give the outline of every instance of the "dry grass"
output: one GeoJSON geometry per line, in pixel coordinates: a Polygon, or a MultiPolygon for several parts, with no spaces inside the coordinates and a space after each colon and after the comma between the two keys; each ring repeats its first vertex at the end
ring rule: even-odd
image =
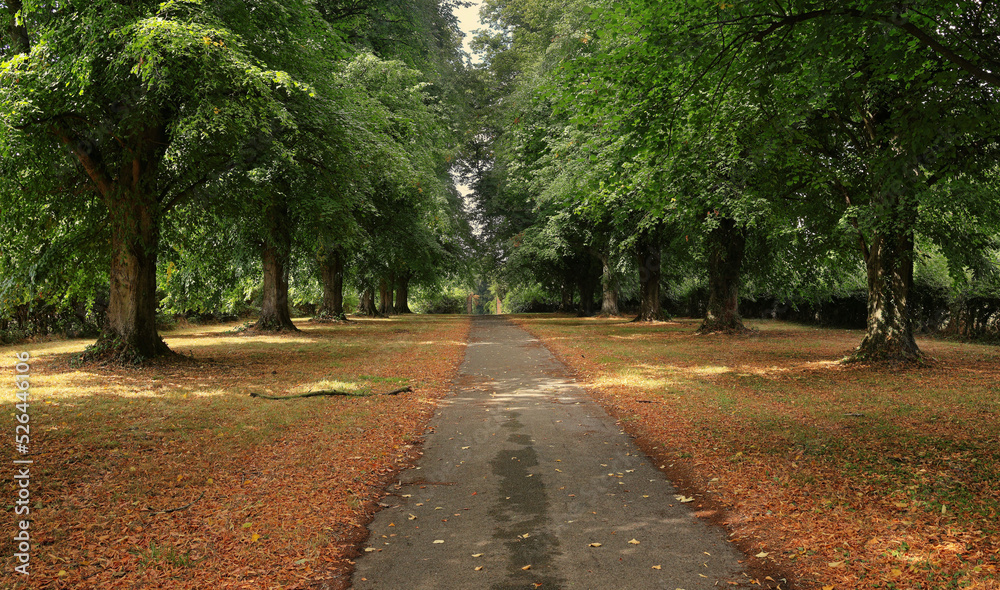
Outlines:
{"type": "Polygon", "coordinates": [[[697,320],[641,325],[615,320],[523,315],[517,319],[571,365],[625,428],[649,441],[673,472],[689,474],[689,483],[706,501],[724,508],[727,527],[752,553],[792,574],[799,588],[997,589],[1000,563],[1000,347],[921,339],[920,348],[937,360],[924,367],[902,368],[842,365],[838,361],[861,341],[861,332],[812,328],[777,322],[751,322],[761,332],[754,336],[695,335],[697,320]]]}
{"type": "MultiPolygon", "coordinates": [[[[469,321],[463,318],[410,316],[388,320],[360,320],[349,324],[315,325],[299,321],[300,334],[244,337],[227,332],[234,326],[188,327],[165,334],[169,347],[194,359],[141,369],[71,369],[67,361],[89,341],[56,341],[0,348],[0,368],[13,384],[13,353],[24,350],[31,352],[31,484],[32,548],[29,578],[14,574],[12,533],[0,536],[4,564],[0,584],[4,588],[297,588],[340,574],[386,479],[410,458],[437,398],[446,391],[464,353],[469,321]],[[410,385],[416,391],[394,396],[327,397],[279,401],[249,398],[249,391],[279,394],[334,388],[376,393],[410,385]],[[190,504],[188,508],[164,514],[158,512],[190,504]]],[[[13,531],[15,489],[9,476],[0,487],[8,515],[4,530],[13,531]]],[[[2,430],[14,435],[13,387],[9,385],[2,430]]],[[[11,445],[3,445],[0,457],[8,467],[16,457],[11,445]]]]}

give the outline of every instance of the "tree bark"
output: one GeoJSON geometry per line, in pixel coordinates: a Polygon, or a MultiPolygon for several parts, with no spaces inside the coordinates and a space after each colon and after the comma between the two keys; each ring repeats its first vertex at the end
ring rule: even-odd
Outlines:
{"type": "Polygon", "coordinates": [[[11,51],[14,54],[27,54],[31,52],[30,38],[25,25],[18,25],[15,20],[17,13],[22,10],[22,0],[6,0],[6,5],[11,18],[7,33],[11,51]]]}
{"type": "Polygon", "coordinates": [[[394,310],[395,314],[411,314],[412,312],[408,306],[408,288],[411,277],[411,273],[407,271],[397,277],[394,310]]]}
{"type": "Polygon", "coordinates": [[[638,239],[636,253],[639,272],[640,290],[640,306],[638,315],[633,321],[637,322],[646,321],[661,321],[666,319],[661,307],[660,294],[661,264],[662,248],[658,241],[647,235],[638,239]]]}
{"type": "Polygon", "coordinates": [[[369,317],[377,317],[380,315],[376,307],[374,297],[374,289],[370,286],[366,286],[363,290],[360,297],[358,313],[369,317]]]}
{"type": "Polygon", "coordinates": [[[317,313],[317,318],[346,319],[343,306],[343,292],[344,266],[342,250],[338,247],[323,250],[320,256],[320,267],[324,293],[321,306],[317,313]]]}
{"type": "Polygon", "coordinates": [[[85,360],[131,364],[172,353],[156,331],[156,311],[158,304],[156,293],[156,267],[159,239],[158,204],[154,198],[141,196],[123,190],[119,195],[108,199],[112,232],[111,248],[110,295],[105,325],[97,342],[84,356],[85,360]]]}
{"type": "Polygon", "coordinates": [[[262,251],[263,276],[261,313],[254,329],[260,331],[276,332],[285,331],[298,331],[291,319],[288,304],[288,264],[291,242],[287,206],[283,203],[276,203],[268,208],[266,213],[269,230],[266,235],[262,251]]]}
{"type": "Polygon", "coordinates": [[[709,300],[705,318],[698,331],[699,333],[724,332],[732,332],[739,333],[747,331],[739,313],[739,291],[741,276],[741,269],[745,252],[746,242],[745,232],[733,218],[723,217],[708,236],[709,300]]]}
{"type": "MultiPolygon", "coordinates": [[[[159,303],[156,294],[156,266],[160,235],[161,206],[155,195],[155,175],[165,142],[165,127],[151,123],[137,138],[132,150],[133,158],[122,161],[116,177],[112,179],[98,153],[91,153],[78,148],[74,152],[100,194],[108,211],[111,230],[111,253],[109,302],[105,323],[97,342],[83,354],[82,360],[89,362],[124,364],[140,364],[146,360],[172,353],[160,337],[156,328],[156,311],[159,303]]],[[[53,126],[52,131],[65,143],[73,141],[62,129],[53,126]]]]}
{"type": "Polygon", "coordinates": [[[380,315],[387,316],[393,312],[393,293],[394,275],[392,274],[387,278],[381,278],[379,286],[379,300],[378,311],[380,315]]]}
{"type": "Polygon", "coordinates": [[[602,291],[602,302],[600,315],[604,316],[615,316],[619,315],[618,300],[618,283],[610,263],[610,255],[602,252],[599,256],[602,264],[602,277],[601,281],[602,291]]]}
{"type": "MultiPolygon", "coordinates": [[[[867,250],[866,265],[868,284],[868,315],[866,335],[849,360],[864,361],[918,361],[922,356],[913,336],[909,296],[913,280],[914,250],[914,240],[912,228],[915,222],[916,211],[906,211],[901,214],[908,219],[894,219],[892,223],[884,223],[877,229],[867,250]]],[[[899,208],[891,203],[884,208],[891,217],[899,208]]]]}

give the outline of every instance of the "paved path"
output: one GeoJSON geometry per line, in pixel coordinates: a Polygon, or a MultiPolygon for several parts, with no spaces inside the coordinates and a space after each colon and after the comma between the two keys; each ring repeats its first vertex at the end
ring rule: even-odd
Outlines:
{"type": "Polygon", "coordinates": [[[447,397],[432,421],[422,456],[415,469],[405,471],[372,524],[367,551],[357,562],[352,586],[358,590],[559,589],[703,589],[725,587],[739,576],[738,553],[726,542],[724,532],[696,520],[687,504],[679,503],[671,486],[602,409],[569,379],[564,366],[525,331],[498,316],[475,316],[468,350],[455,391],[447,397]]]}

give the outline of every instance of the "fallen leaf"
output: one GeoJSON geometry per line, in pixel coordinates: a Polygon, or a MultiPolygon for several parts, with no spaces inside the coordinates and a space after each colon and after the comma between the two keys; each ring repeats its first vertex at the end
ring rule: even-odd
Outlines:
{"type": "Polygon", "coordinates": [[[755,557],[760,558],[765,558],[770,554],[767,552],[763,552],[763,551],[755,555],[755,557]]]}
{"type": "Polygon", "coordinates": [[[640,544],[640,540],[639,542],[638,540],[633,538],[627,542],[630,544],[636,545],[640,544]]]}
{"type": "Polygon", "coordinates": [[[676,495],[674,496],[676,500],[682,503],[689,503],[694,501],[694,497],[686,497],[682,495],[676,495]]]}
{"type": "Polygon", "coordinates": [[[603,545],[600,543],[595,542],[589,544],[589,547],[600,547],[603,545]]]}
{"type": "Polygon", "coordinates": [[[835,568],[842,567],[844,563],[843,561],[838,561],[834,562],[828,562],[828,567],[833,568],[835,568]]]}
{"type": "Polygon", "coordinates": [[[520,568],[523,570],[528,570],[532,567],[531,566],[530,564],[520,568]]]}
{"type": "Polygon", "coordinates": [[[259,540],[260,536],[259,534],[255,533],[251,536],[251,542],[255,542],[259,540]]]}
{"type": "Polygon", "coordinates": [[[434,539],[433,544],[442,544],[446,541],[442,540],[435,540],[434,539]]]}
{"type": "Polygon", "coordinates": [[[474,571],[480,571],[485,567],[483,566],[476,566],[474,569],[474,571]]]}
{"type": "Polygon", "coordinates": [[[654,565],[653,564],[652,569],[659,570],[663,569],[661,565],[654,565]]]}
{"type": "Polygon", "coordinates": [[[476,554],[472,554],[472,557],[476,558],[481,557],[485,554],[481,553],[478,553],[476,554]]]}
{"type": "Polygon", "coordinates": [[[408,520],[416,520],[418,517],[415,515],[411,513],[408,517],[408,520]]]}

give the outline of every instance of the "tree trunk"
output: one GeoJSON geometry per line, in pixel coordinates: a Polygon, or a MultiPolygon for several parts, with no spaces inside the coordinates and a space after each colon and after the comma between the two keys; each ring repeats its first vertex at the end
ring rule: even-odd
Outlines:
{"type": "Polygon", "coordinates": [[[266,235],[262,253],[263,272],[262,299],[261,313],[254,329],[260,331],[276,332],[285,331],[298,331],[291,319],[288,304],[288,263],[291,241],[288,223],[287,206],[282,203],[269,207],[266,213],[269,230],[266,235]]]}
{"type": "Polygon", "coordinates": [[[570,312],[572,309],[574,292],[575,290],[573,284],[567,279],[561,288],[561,299],[558,311],[563,312],[570,312]]]}
{"type": "Polygon", "coordinates": [[[649,236],[645,236],[639,239],[636,252],[639,270],[640,292],[640,306],[638,316],[632,321],[661,321],[665,319],[665,315],[662,310],[660,299],[661,260],[662,248],[658,241],[649,236]]]}
{"type": "Polygon", "coordinates": [[[137,195],[122,188],[117,196],[106,198],[109,210],[112,233],[111,245],[110,296],[105,323],[97,342],[83,354],[83,360],[89,362],[109,362],[117,364],[139,364],[145,360],[172,353],[157,333],[156,324],[156,313],[158,302],[156,295],[156,267],[159,236],[158,204],[154,198],[137,195]]]}
{"type": "Polygon", "coordinates": [[[619,315],[618,300],[618,286],[617,281],[610,263],[610,255],[606,253],[601,253],[600,258],[602,265],[602,277],[601,281],[602,291],[602,302],[600,315],[604,316],[615,316],[619,315]]]}
{"type": "Polygon", "coordinates": [[[341,320],[346,319],[343,306],[343,292],[344,266],[342,250],[338,247],[324,249],[319,260],[324,293],[322,304],[316,317],[341,320]]]}
{"type": "Polygon", "coordinates": [[[358,314],[370,317],[377,317],[380,315],[376,307],[374,299],[374,290],[371,286],[367,286],[362,291],[359,303],[358,314]]]}
{"type": "Polygon", "coordinates": [[[11,51],[15,54],[29,54],[31,49],[30,40],[26,26],[23,23],[18,25],[14,18],[18,12],[22,10],[22,0],[7,0],[5,3],[10,14],[11,18],[7,33],[11,51]]]}
{"type": "MultiPolygon", "coordinates": [[[[133,158],[122,161],[115,180],[111,180],[99,158],[79,148],[74,149],[74,153],[94,183],[108,211],[111,230],[111,253],[109,301],[104,327],[96,343],[81,358],[86,362],[110,362],[118,364],[137,364],[155,357],[172,354],[157,332],[156,323],[157,298],[156,291],[156,268],[160,234],[161,207],[156,197],[156,173],[165,141],[165,127],[151,124],[138,135],[131,151],[133,158]]],[[[52,127],[62,142],[72,141],[62,130],[52,127]]]]}
{"type": "Polygon", "coordinates": [[[392,275],[388,278],[383,278],[380,280],[379,291],[379,303],[378,310],[379,314],[385,316],[390,315],[393,311],[393,290],[394,276],[392,275]]]}
{"type": "Polygon", "coordinates": [[[399,276],[397,280],[394,310],[396,314],[411,314],[412,312],[408,306],[408,287],[411,277],[410,272],[404,272],[399,276]]]}
{"type": "Polygon", "coordinates": [[[920,359],[922,355],[914,339],[910,314],[909,293],[912,288],[914,256],[913,220],[897,220],[876,231],[866,257],[866,264],[868,283],[868,315],[866,335],[858,348],[849,359],[858,361],[911,361],[920,359]]]}
{"type": "Polygon", "coordinates": [[[698,330],[699,333],[724,332],[732,332],[739,333],[747,331],[739,314],[738,299],[741,269],[745,251],[746,241],[744,230],[738,226],[733,218],[723,217],[708,236],[709,300],[704,321],[698,330]]]}

